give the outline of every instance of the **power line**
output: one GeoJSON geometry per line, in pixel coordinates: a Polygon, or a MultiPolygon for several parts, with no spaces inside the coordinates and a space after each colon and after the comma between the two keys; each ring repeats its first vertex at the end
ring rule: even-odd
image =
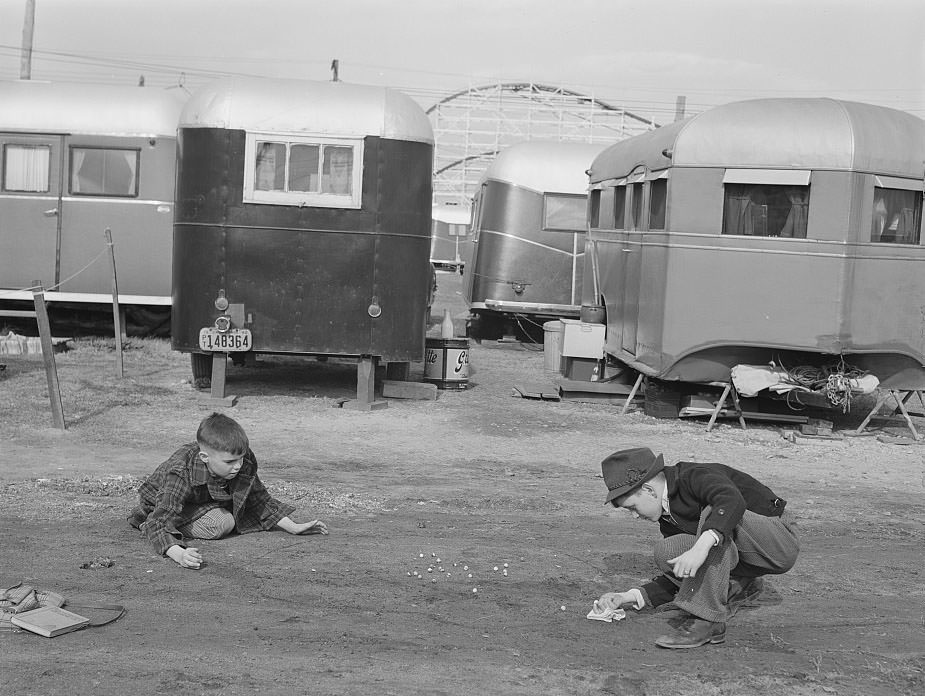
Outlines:
{"type": "MultiPolygon", "coordinates": [[[[122,53],[92,54],[33,49],[33,57],[56,65],[55,74],[66,80],[108,83],[118,81],[115,76],[102,77],[90,75],[85,68],[106,68],[127,72],[126,79],[135,82],[139,72],[169,77],[175,81],[182,73],[191,87],[197,82],[224,77],[279,77],[271,71],[244,71],[203,67],[203,63],[226,63],[231,60],[256,67],[278,65],[280,60],[271,58],[236,58],[190,55],[175,55],[176,63],[137,59],[157,56],[139,55],[131,58],[122,53]]],[[[569,87],[603,100],[618,103],[622,106],[661,116],[674,114],[676,96],[683,93],[687,98],[687,113],[694,113],[743,98],[809,95],[819,95],[821,90],[807,89],[770,89],[728,88],[703,90],[686,87],[652,86],[619,88],[613,85],[569,83],[569,87]],[[616,92],[654,94],[652,99],[613,97],[616,92]]],[[[925,96],[920,88],[887,88],[878,86],[871,88],[853,87],[828,89],[828,94],[842,98],[879,94],[878,103],[918,114],[925,114],[925,96]]],[[[445,77],[471,86],[512,81],[447,72],[360,63],[352,63],[342,67],[429,77],[445,77]]],[[[428,106],[444,98],[454,87],[438,88],[411,84],[400,86],[392,85],[428,106]]],[[[286,63],[317,67],[319,76],[325,74],[331,61],[295,60],[286,63]]],[[[19,59],[20,47],[0,44],[0,55],[19,59]]],[[[543,80],[532,80],[539,83],[550,83],[543,80]]]]}

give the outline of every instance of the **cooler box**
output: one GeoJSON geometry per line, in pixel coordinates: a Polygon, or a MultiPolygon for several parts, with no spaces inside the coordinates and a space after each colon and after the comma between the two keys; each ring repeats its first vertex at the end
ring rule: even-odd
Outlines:
{"type": "Polygon", "coordinates": [[[563,333],[561,340],[561,353],[562,357],[587,358],[598,360],[603,358],[606,327],[604,324],[597,324],[587,323],[572,319],[562,319],[563,333]]]}

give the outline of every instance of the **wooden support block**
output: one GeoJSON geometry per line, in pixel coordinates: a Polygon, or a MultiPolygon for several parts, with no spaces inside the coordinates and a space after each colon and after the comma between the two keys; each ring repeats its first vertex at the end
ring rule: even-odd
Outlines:
{"type": "Polygon", "coordinates": [[[610,381],[595,381],[595,382],[562,378],[557,380],[559,388],[563,391],[576,392],[583,392],[605,394],[624,397],[633,391],[633,386],[622,382],[610,381]]]}
{"type": "Polygon", "coordinates": [[[371,403],[375,401],[375,375],[378,362],[378,357],[369,355],[362,355],[358,361],[357,368],[357,401],[371,403]]]}
{"type": "Polygon", "coordinates": [[[219,398],[213,397],[209,394],[201,393],[199,396],[202,401],[214,407],[233,407],[236,405],[238,398],[236,395],[229,395],[219,398]]]}
{"type": "Polygon", "coordinates": [[[227,354],[222,352],[213,352],[212,357],[212,365],[210,390],[212,399],[223,400],[225,396],[226,377],[227,365],[227,354]]]}
{"type": "Polygon", "coordinates": [[[357,396],[356,400],[347,401],[343,404],[343,408],[366,411],[383,409],[389,405],[387,401],[375,399],[375,376],[378,358],[370,355],[362,355],[358,361],[357,368],[357,396]]]}
{"type": "Polygon", "coordinates": [[[384,400],[378,400],[367,402],[356,400],[348,400],[343,403],[342,408],[351,410],[366,411],[380,410],[388,407],[388,402],[384,400]]]}
{"type": "Polygon", "coordinates": [[[431,383],[413,382],[404,381],[384,380],[382,384],[382,396],[388,398],[412,399],[423,400],[437,400],[437,386],[431,383]]]}

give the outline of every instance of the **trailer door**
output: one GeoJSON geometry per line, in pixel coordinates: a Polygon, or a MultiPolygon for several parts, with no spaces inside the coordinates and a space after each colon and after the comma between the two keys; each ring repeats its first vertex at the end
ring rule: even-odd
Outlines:
{"type": "Polygon", "coordinates": [[[628,233],[626,243],[622,249],[623,261],[622,320],[622,334],[621,345],[623,350],[633,355],[636,355],[636,347],[639,311],[640,287],[643,246],[637,243],[639,238],[638,234],[628,233]]]}
{"type": "Polygon", "coordinates": [[[2,160],[0,171],[0,286],[10,289],[29,288],[34,280],[40,280],[46,289],[53,287],[59,280],[61,181],[63,149],[63,137],[51,135],[31,135],[0,132],[0,156],[2,160]]]}

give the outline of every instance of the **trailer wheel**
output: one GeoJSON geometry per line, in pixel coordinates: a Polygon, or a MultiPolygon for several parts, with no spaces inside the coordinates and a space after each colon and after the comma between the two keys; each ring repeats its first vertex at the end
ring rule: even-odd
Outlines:
{"type": "Polygon", "coordinates": [[[212,358],[211,354],[199,353],[190,353],[191,363],[191,368],[194,388],[203,389],[210,388],[211,384],[211,380],[212,358]]]}
{"type": "Polygon", "coordinates": [[[682,394],[680,387],[665,381],[652,378],[647,378],[644,399],[644,413],[657,418],[670,419],[678,419],[682,394]]]}

